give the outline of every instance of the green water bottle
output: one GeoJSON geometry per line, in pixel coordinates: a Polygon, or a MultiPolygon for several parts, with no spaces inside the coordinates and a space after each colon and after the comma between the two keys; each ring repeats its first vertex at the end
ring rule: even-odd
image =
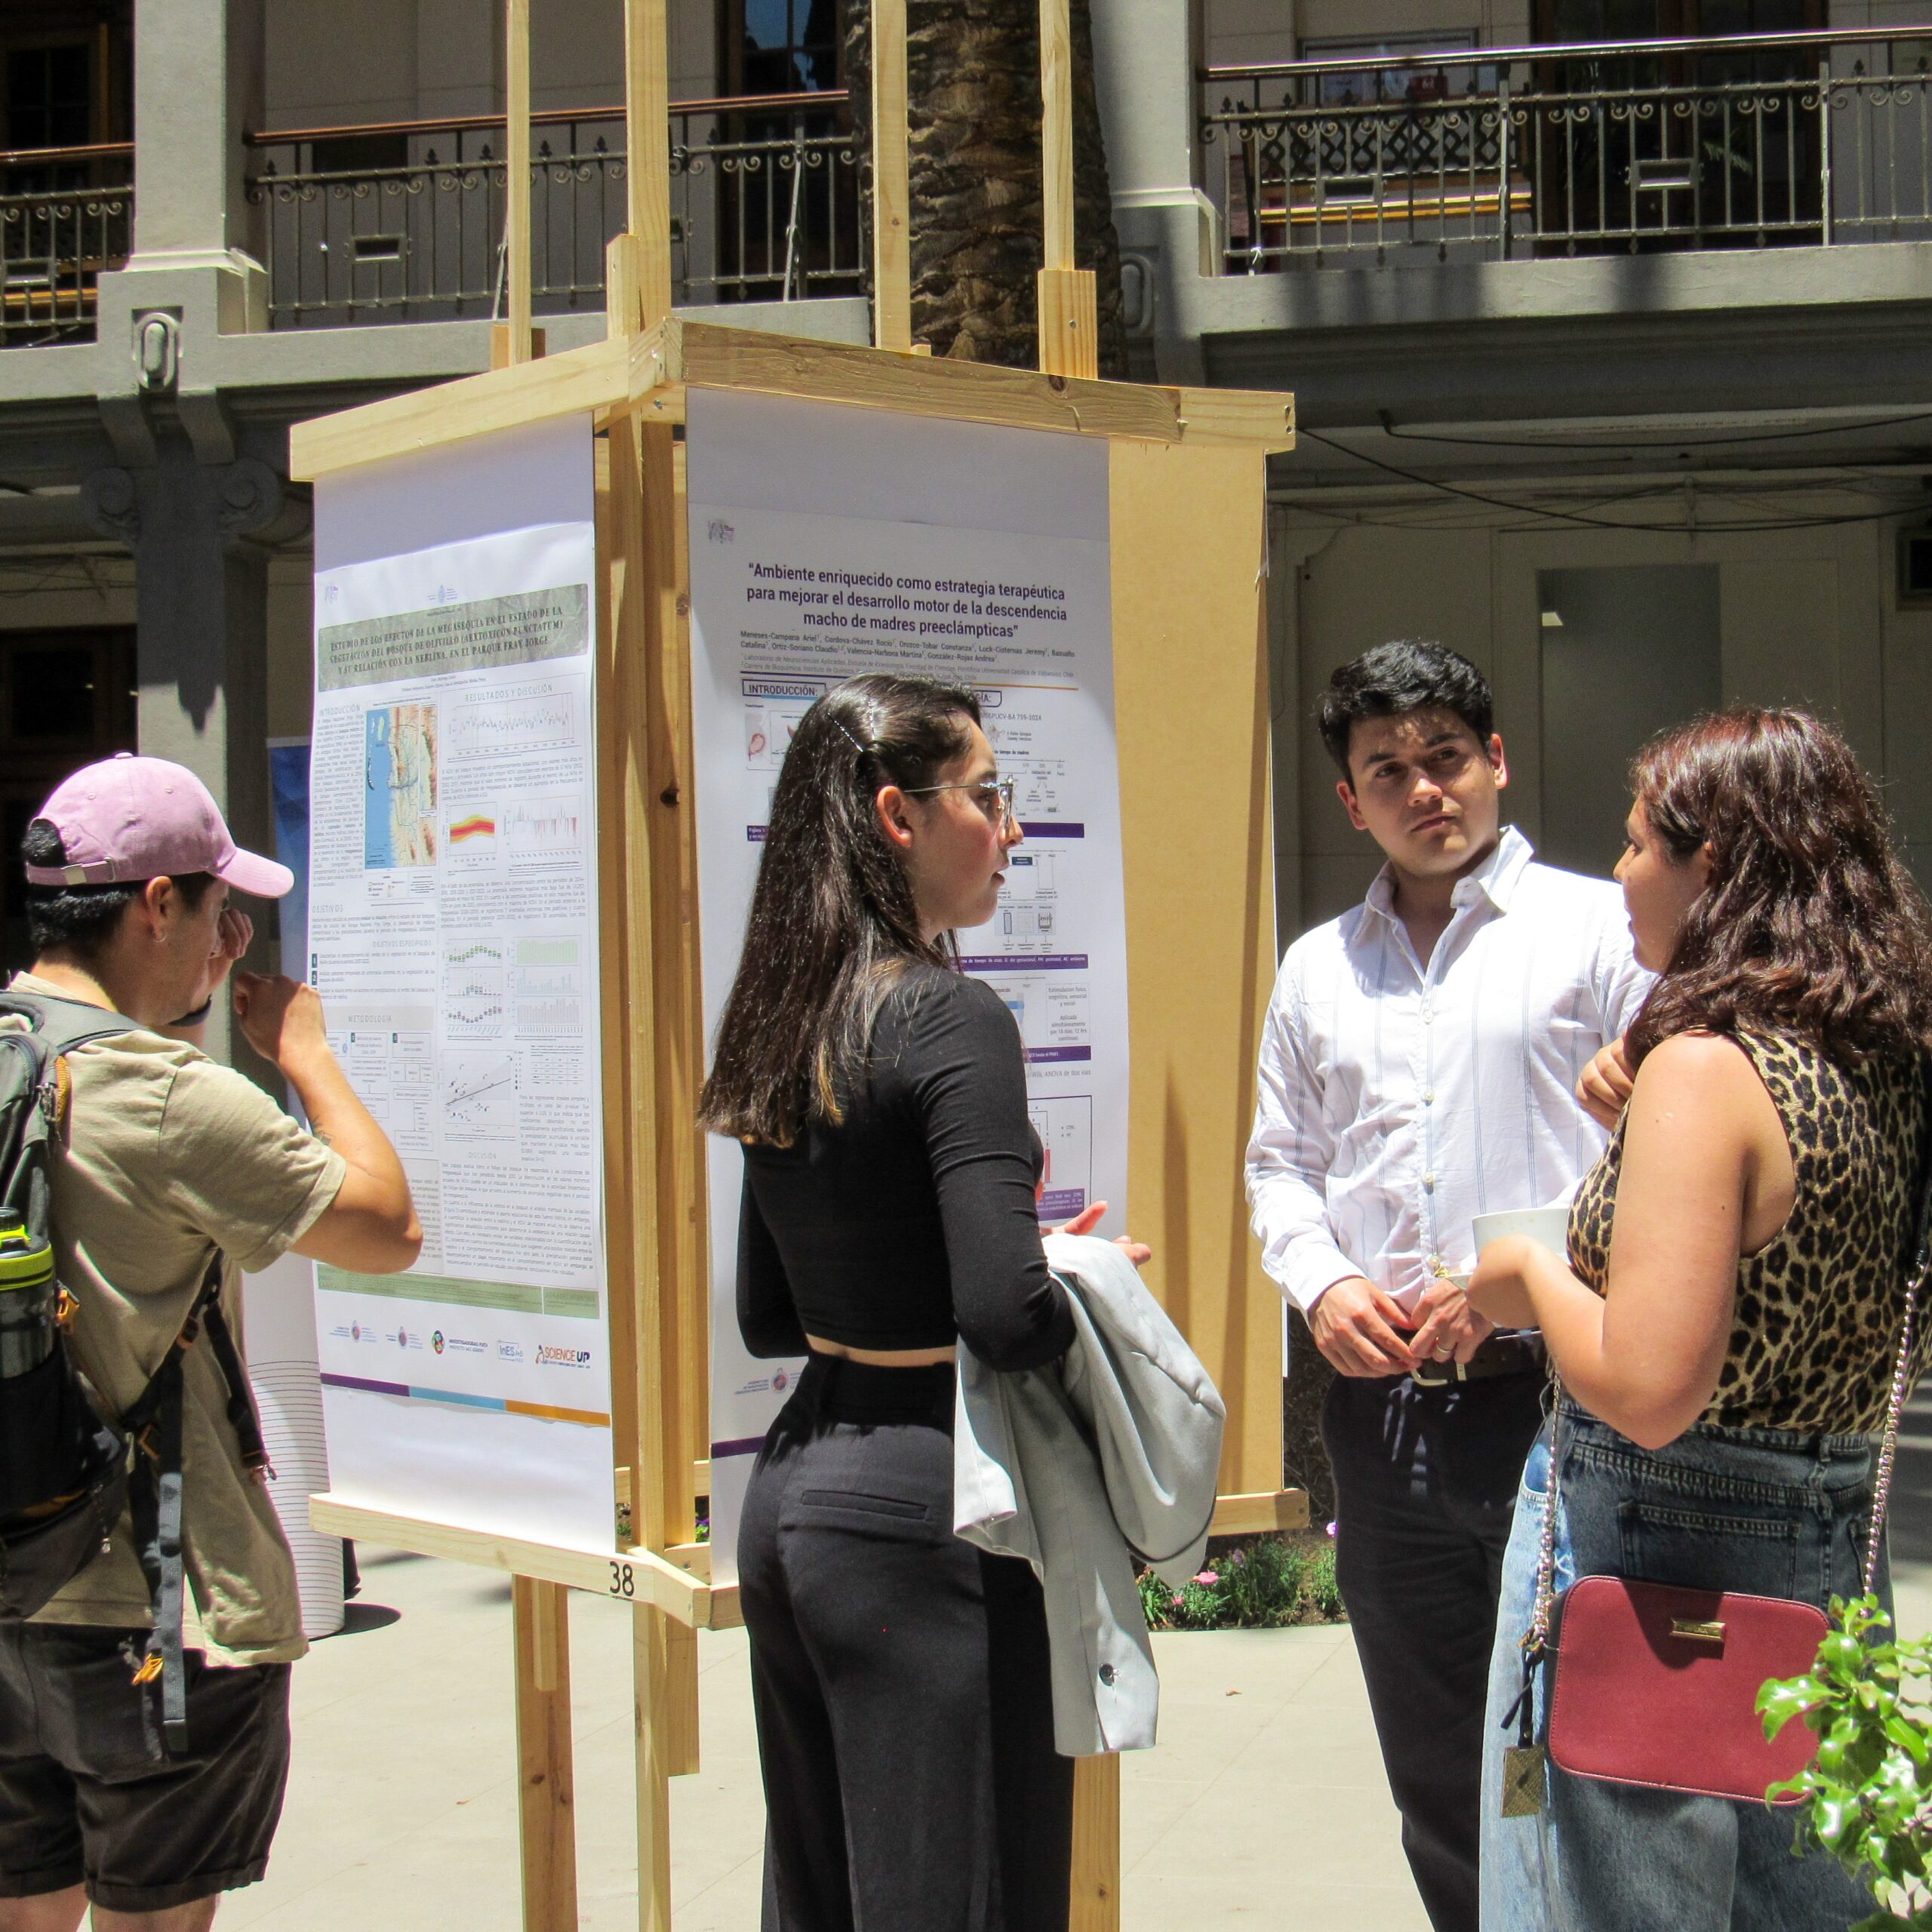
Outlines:
{"type": "Polygon", "coordinates": [[[0,1216],[0,1380],[23,1375],[38,1367],[51,1354],[55,1346],[59,1294],[51,1247],[44,1241],[34,1240],[16,1217],[0,1216]]]}

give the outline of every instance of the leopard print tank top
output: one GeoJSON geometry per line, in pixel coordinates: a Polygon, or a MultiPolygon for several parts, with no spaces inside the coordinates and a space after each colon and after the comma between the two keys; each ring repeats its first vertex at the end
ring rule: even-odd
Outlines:
{"type": "MultiPolygon", "coordinates": [[[[1875,1060],[1862,1068],[1841,1065],[1794,1035],[1738,1035],[1777,1108],[1793,1155],[1797,1188],[1788,1222],[1761,1253],[1741,1260],[1733,1328],[1715,1398],[1700,1420],[1726,1426],[1826,1433],[1873,1432],[1882,1426],[1903,1313],[1906,1278],[1931,1137],[1924,1071],[1917,1061],[1875,1060]]],[[[1623,1146],[1621,1121],[1602,1157],[1579,1186],[1568,1226],[1569,1259],[1577,1276],[1601,1295],[1607,1291],[1609,1248],[1623,1146]]],[[[1913,1379],[1925,1367],[1932,1324],[1923,1310],[1914,1346],[1913,1379]]]]}

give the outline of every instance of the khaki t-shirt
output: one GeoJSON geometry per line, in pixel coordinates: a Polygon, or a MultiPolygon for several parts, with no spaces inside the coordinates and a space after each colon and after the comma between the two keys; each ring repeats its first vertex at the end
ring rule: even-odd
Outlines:
{"type": "MultiPolygon", "coordinates": [[[[260,1271],[282,1255],[336,1198],[346,1170],[342,1158],[301,1128],[258,1086],[189,1045],[139,1029],[78,1048],[67,1058],[72,1084],[64,1148],[54,1155],[52,1172],[53,1235],[60,1276],[79,1303],[73,1339],[80,1366],[117,1410],[132,1404],[177,1337],[217,1247],[223,1251],[223,1307],[240,1340],[240,1271],[260,1271]]],[[[184,1355],[183,1541],[192,1609],[186,1641],[218,1665],[288,1661],[305,1651],[293,1561],[266,1487],[245,1469],[226,1409],[225,1383],[205,1334],[184,1355]]],[[[151,1623],[149,1595],[125,1512],[109,1549],[38,1614],[38,1621],[135,1629],[151,1623]]],[[[16,990],[60,997],[62,989],[25,974],[12,982],[16,990]]]]}

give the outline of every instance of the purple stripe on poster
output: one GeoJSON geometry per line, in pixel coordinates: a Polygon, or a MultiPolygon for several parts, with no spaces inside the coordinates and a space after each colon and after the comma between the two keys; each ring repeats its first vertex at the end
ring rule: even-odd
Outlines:
{"type": "Polygon", "coordinates": [[[1084,838],[1086,835],[1084,822],[1049,821],[1021,821],[1020,830],[1026,837],[1045,838],[1084,838]]]}
{"type": "Polygon", "coordinates": [[[1030,972],[1038,971],[1087,971],[1089,968],[1089,956],[1084,954],[1072,955],[963,955],[960,961],[961,970],[971,974],[1030,972]]]}
{"type": "Polygon", "coordinates": [[[1091,1047],[1082,1045],[1051,1048],[1027,1048],[1024,1051],[1026,1060],[1029,1065],[1091,1061],[1092,1056],[1091,1047]]]}
{"type": "Polygon", "coordinates": [[[413,1392],[409,1386],[381,1380],[349,1377],[325,1372],[319,1378],[325,1386],[355,1389],[407,1398],[413,1392]]]}

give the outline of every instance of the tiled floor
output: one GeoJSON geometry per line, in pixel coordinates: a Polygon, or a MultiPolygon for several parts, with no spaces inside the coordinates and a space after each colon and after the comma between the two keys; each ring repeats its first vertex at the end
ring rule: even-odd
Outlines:
{"type": "MultiPolygon", "coordinates": [[[[296,1763],[287,1810],[266,1882],[229,1898],[217,1922],[230,1932],[513,1932],[519,1926],[506,1585],[472,1569],[365,1549],[365,1590],[355,1632],[318,1644],[296,1673],[296,1763]]],[[[1400,1850],[1349,1632],[1344,1628],[1157,1637],[1163,1687],[1161,1746],[1123,1761],[1124,1924],[1131,1932],[1195,1932],[1260,1920],[1276,1932],[1426,1932],[1400,1850]]],[[[673,1783],[674,1903],[678,1932],[755,1932],[762,1813],[741,1632],[700,1638],[703,1770],[673,1783]]],[[[581,1922],[586,1932],[630,1932],[635,1922],[627,1613],[603,1600],[578,1595],[571,1603],[581,1922]]],[[[1900,1626],[1909,1633],[1932,1627],[1932,1565],[1909,1564],[1899,1577],[1900,1626]]]]}

